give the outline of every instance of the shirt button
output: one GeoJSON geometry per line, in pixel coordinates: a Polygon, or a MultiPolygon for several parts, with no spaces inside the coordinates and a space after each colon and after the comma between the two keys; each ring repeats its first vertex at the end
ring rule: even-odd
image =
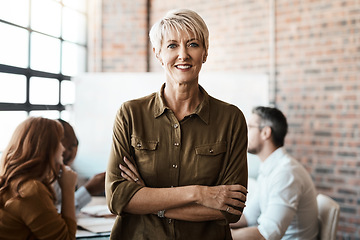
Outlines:
{"type": "Polygon", "coordinates": [[[210,149],[209,152],[212,153],[215,151],[212,149],[210,149]]]}
{"type": "Polygon", "coordinates": [[[176,123],[172,126],[176,129],[176,127],[177,129],[179,125],[176,123]]]}
{"type": "Polygon", "coordinates": [[[173,168],[177,168],[178,166],[175,164],[172,165],[173,168]]]}
{"type": "Polygon", "coordinates": [[[179,146],[180,144],[176,142],[177,143],[174,143],[175,146],[179,146]]]}

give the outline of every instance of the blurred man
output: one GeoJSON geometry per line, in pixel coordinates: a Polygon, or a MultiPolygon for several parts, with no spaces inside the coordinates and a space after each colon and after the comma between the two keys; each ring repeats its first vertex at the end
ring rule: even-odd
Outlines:
{"type": "Polygon", "coordinates": [[[232,229],[232,235],[234,240],[266,239],[270,240],[277,239],[304,239],[308,240],[317,239],[318,231],[318,221],[317,217],[318,213],[316,197],[317,195],[313,182],[309,174],[299,162],[287,155],[283,148],[284,142],[288,127],[286,118],[281,111],[275,108],[265,107],[257,107],[252,110],[252,115],[248,122],[248,152],[257,155],[261,161],[256,187],[253,191],[253,195],[246,203],[246,207],[243,215],[237,223],[231,225],[232,229]]]}

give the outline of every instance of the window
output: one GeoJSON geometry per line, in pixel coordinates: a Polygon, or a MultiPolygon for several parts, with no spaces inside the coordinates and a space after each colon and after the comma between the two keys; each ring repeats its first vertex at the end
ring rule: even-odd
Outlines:
{"type": "Polygon", "coordinates": [[[55,119],[60,117],[68,120],[69,114],[67,110],[74,103],[75,87],[70,78],[86,71],[87,44],[86,36],[87,32],[87,0],[12,0],[10,1],[0,1],[0,126],[0,154],[6,146],[16,126],[28,116],[41,116],[55,119]]]}

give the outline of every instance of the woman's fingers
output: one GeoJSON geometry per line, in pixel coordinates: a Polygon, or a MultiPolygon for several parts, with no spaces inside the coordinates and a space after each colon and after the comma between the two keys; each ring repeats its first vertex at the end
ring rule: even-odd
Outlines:
{"type": "Polygon", "coordinates": [[[242,202],[245,202],[246,200],[246,195],[244,193],[236,191],[230,191],[229,193],[229,197],[234,198],[232,199],[236,199],[242,202]]]}
{"type": "Polygon", "coordinates": [[[127,180],[130,181],[134,181],[132,178],[128,176],[125,172],[121,172],[121,176],[127,180]]]}
{"type": "Polygon", "coordinates": [[[242,201],[237,199],[231,198],[229,198],[226,203],[226,204],[231,206],[238,207],[242,208],[245,207],[245,202],[242,201]]]}
{"type": "MultiPolygon", "coordinates": [[[[58,176],[58,181],[61,188],[70,188],[74,190],[75,190],[75,188],[77,180],[77,173],[72,170],[69,166],[63,165],[61,167],[61,175],[58,176]]],[[[60,175],[60,172],[59,173],[60,175]]]]}
{"type": "Polygon", "coordinates": [[[229,189],[231,191],[236,191],[241,192],[245,195],[247,195],[247,189],[243,186],[239,184],[234,184],[236,185],[226,185],[229,189]]]}
{"type": "Polygon", "coordinates": [[[135,182],[136,183],[141,186],[145,186],[145,184],[143,180],[141,178],[135,166],[125,157],[124,156],[124,161],[127,166],[125,166],[121,164],[119,164],[119,166],[122,171],[121,173],[122,177],[123,177],[129,181],[135,182]]]}
{"type": "Polygon", "coordinates": [[[134,173],[125,166],[121,164],[119,164],[119,166],[122,171],[122,173],[124,173],[131,179],[126,179],[128,180],[135,181],[135,180],[137,177],[134,173]]]}
{"type": "Polygon", "coordinates": [[[136,167],[125,157],[124,156],[124,161],[130,170],[137,176],[139,176],[139,174],[136,167]]]}
{"type": "Polygon", "coordinates": [[[129,181],[131,181],[136,183],[140,180],[137,175],[136,175],[130,170],[128,168],[121,164],[119,164],[119,166],[122,171],[121,173],[122,177],[123,177],[129,181]]]}
{"type": "Polygon", "coordinates": [[[223,210],[231,214],[237,215],[241,215],[242,213],[242,212],[230,206],[224,206],[227,208],[223,210]]]}
{"type": "Polygon", "coordinates": [[[198,203],[207,207],[225,211],[233,214],[240,215],[242,212],[235,208],[241,208],[245,207],[246,195],[246,188],[240,185],[219,185],[221,186],[208,187],[202,186],[201,191],[201,199],[198,203]]]}

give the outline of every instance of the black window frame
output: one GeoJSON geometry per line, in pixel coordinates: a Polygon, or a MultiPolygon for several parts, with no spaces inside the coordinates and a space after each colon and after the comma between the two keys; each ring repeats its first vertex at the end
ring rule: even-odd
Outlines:
{"type": "MultiPolygon", "coordinates": [[[[23,29],[28,30],[28,66],[25,68],[10,65],[0,64],[0,73],[18,74],[26,77],[26,101],[23,103],[0,102],[0,111],[25,111],[29,115],[30,112],[40,110],[40,111],[55,110],[59,112],[59,118],[62,111],[66,110],[66,106],[71,104],[62,105],[61,100],[61,81],[71,81],[71,76],[62,74],[62,50],[63,42],[68,42],[85,48],[85,63],[88,58],[88,48],[87,41],[83,44],[71,41],[65,40],[62,37],[62,25],[61,28],[60,37],[55,37],[40,31],[37,31],[31,28],[31,0],[29,0],[29,22],[28,27],[21,26],[17,24],[1,19],[0,18],[0,22],[6,24],[23,29]],[[43,71],[35,70],[30,68],[31,64],[31,35],[33,32],[37,33],[54,38],[60,40],[60,73],[54,73],[43,71]],[[59,84],[59,95],[58,104],[54,105],[44,104],[33,104],[29,102],[30,96],[30,77],[37,77],[57,79],[59,84]]],[[[86,28],[86,36],[88,23],[87,16],[88,12],[84,12],[71,8],[79,13],[84,15],[86,20],[85,24],[86,28]]],[[[68,7],[61,2],[57,2],[61,5],[61,12],[63,11],[64,7],[68,7]]],[[[63,21],[63,14],[61,14],[61,25],[63,21]]],[[[85,65],[85,72],[87,72],[87,63],[85,65]]]]}

